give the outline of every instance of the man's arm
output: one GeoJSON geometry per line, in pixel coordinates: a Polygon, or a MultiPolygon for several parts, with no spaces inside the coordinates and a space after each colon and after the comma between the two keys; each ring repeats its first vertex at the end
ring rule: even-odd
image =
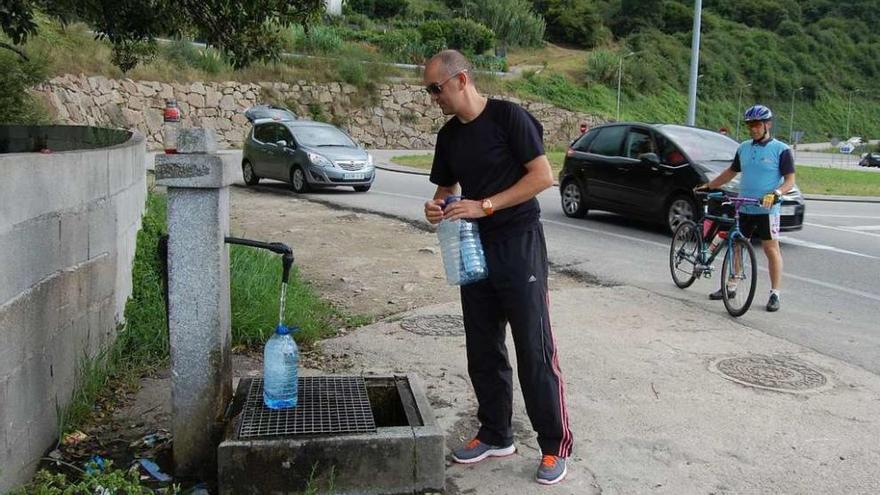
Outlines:
{"type": "Polygon", "coordinates": [[[527,172],[522,178],[509,188],[492,196],[478,200],[462,200],[455,203],[446,210],[444,218],[452,220],[463,218],[480,218],[486,216],[482,206],[482,199],[489,199],[495,211],[514,206],[526,202],[544,190],[553,185],[552,169],[546,156],[542,154],[524,165],[527,172]]]}
{"type": "Polygon", "coordinates": [[[782,185],[778,189],[782,196],[792,190],[795,184],[795,174],[796,173],[792,172],[784,175],[784,181],[782,185]]]}

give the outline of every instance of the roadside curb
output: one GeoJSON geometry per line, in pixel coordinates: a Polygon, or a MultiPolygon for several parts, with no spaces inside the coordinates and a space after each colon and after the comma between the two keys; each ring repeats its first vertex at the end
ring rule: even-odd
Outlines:
{"type": "MultiPolygon", "coordinates": [[[[864,196],[842,196],[830,195],[804,194],[804,198],[811,201],[846,202],[880,203],[880,197],[864,196]]],[[[430,173],[423,170],[390,163],[384,162],[381,164],[376,164],[375,168],[382,170],[408,174],[428,176],[430,173]]],[[[554,181],[554,186],[559,186],[558,182],[554,181]]]]}
{"type": "Polygon", "coordinates": [[[855,202],[876,203],[880,203],[880,197],[872,196],[847,196],[827,195],[805,194],[803,195],[806,200],[815,201],[842,202],[855,202]]]}

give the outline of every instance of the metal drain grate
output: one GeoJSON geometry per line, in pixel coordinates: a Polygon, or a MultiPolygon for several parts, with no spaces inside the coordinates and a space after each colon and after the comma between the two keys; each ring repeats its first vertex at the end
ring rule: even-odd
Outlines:
{"type": "Polygon", "coordinates": [[[790,392],[799,392],[821,388],[827,385],[827,379],[821,372],[812,368],[806,364],[792,358],[784,356],[774,356],[753,355],[749,356],[722,359],[716,362],[714,367],[723,377],[744,385],[775,391],[790,392]]]}
{"type": "Polygon", "coordinates": [[[298,403],[295,408],[276,410],[267,408],[263,402],[263,378],[254,378],[249,389],[244,407],[239,434],[240,439],[277,436],[323,435],[376,432],[376,428],[363,377],[351,376],[298,377],[298,403]]]}

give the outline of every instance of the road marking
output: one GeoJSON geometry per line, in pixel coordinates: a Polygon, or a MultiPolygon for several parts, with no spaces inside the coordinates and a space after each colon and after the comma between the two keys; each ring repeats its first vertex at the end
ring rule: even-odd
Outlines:
{"type": "MultiPolygon", "coordinates": [[[[568,228],[619,238],[668,249],[669,243],[661,243],[620,234],[608,232],[603,230],[569,224],[564,222],[542,219],[542,223],[557,225],[568,228]]],[[[784,277],[819,286],[835,290],[852,295],[858,296],[873,300],[880,301],[880,295],[870,293],[819,280],[785,273],[784,277]]],[[[880,259],[876,257],[860,253],[850,252],[829,246],[825,246],[804,241],[796,240],[792,243],[805,243],[816,249],[827,249],[853,255],[876,259],[880,259]]],[[[760,266],[761,272],[767,272],[766,267],[760,266]]],[[[783,240],[792,240],[787,238],[783,240]]]]}
{"type": "Polygon", "coordinates": [[[372,191],[376,193],[389,196],[404,198],[409,199],[419,200],[423,205],[427,199],[423,196],[416,196],[393,193],[381,191],[372,191]]]}
{"type": "Polygon", "coordinates": [[[545,224],[551,224],[573,229],[600,234],[632,241],[649,245],[662,247],[666,249],[669,249],[670,244],[657,242],[621,234],[610,232],[603,230],[580,226],[558,221],[543,219],[540,221],[545,224]]]}
{"type": "Polygon", "coordinates": [[[786,237],[780,237],[780,242],[784,243],[821,250],[825,250],[835,252],[841,254],[845,254],[863,257],[873,259],[880,259],[880,257],[847,250],[831,246],[820,244],[798,239],[786,237]]]}
{"type": "Polygon", "coordinates": [[[804,221],[804,225],[815,227],[823,228],[845,232],[855,234],[866,235],[874,237],[880,237],[880,234],[859,231],[848,228],[837,227],[805,222],[804,221]]]}
{"type": "Polygon", "coordinates": [[[846,227],[846,228],[859,231],[880,231],[880,225],[869,225],[867,226],[850,226],[846,227]]]}
{"type": "Polygon", "coordinates": [[[834,284],[821,281],[815,279],[788,274],[784,274],[784,278],[789,278],[808,283],[810,283],[831,289],[877,301],[880,301],[880,295],[873,294],[866,292],[834,284]]]}
{"type": "Polygon", "coordinates": [[[810,213],[810,217],[821,217],[836,218],[859,219],[880,219],[880,216],[855,215],[828,214],[822,214],[810,213]]]}

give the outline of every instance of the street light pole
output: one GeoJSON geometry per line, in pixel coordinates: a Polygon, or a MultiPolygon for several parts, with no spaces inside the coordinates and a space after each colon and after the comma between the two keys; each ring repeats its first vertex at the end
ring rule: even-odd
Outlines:
{"type": "Polygon", "coordinates": [[[736,140],[739,141],[741,136],[739,134],[740,130],[740,124],[742,119],[742,115],[740,114],[742,107],[741,103],[743,91],[744,89],[752,86],[751,82],[745,85],[740,87],[737,107],[736,126],[737,124],[736,131],[736,140]]]}
{"type": "Polygon", "coordinates": [[[695,125],[696,110],[697,90],[698,69],[699,63],[700,41],[701,18],[702,0],[695,0],[692,41],[692,49],[690,65],[689,94],[687,120],[686,124],[691,126],[695,125]]]}
{"type": "Polygon", "coordinates": [[[805,87],[800,87],[792,91],[791,111],[790,124],[790,131],[789,142],[792,143],[794,142],[793,128],[794,120],[794,102],[796,93],[803,90],[805,87]]]}
{"type": "Polygon", "coordinates": [[[635,55],[636,52],[630,52],[626,55],[621,55],[619,58],[618,81],[617,90],[617,104],[616,121],[620,122],[620,110],[621,92],[622,70],[622,63],[623,59],[635,55]]]}
{"type": "Polygon", "coordinates": [[[858,93],[862,91],[861,89],[850,90],[849,97],[848,108],[846,122],[846,130],[844,140],[848,140],[850,137],[850,125],[851,107],[852,97],[853,93],[858,93]]]}

